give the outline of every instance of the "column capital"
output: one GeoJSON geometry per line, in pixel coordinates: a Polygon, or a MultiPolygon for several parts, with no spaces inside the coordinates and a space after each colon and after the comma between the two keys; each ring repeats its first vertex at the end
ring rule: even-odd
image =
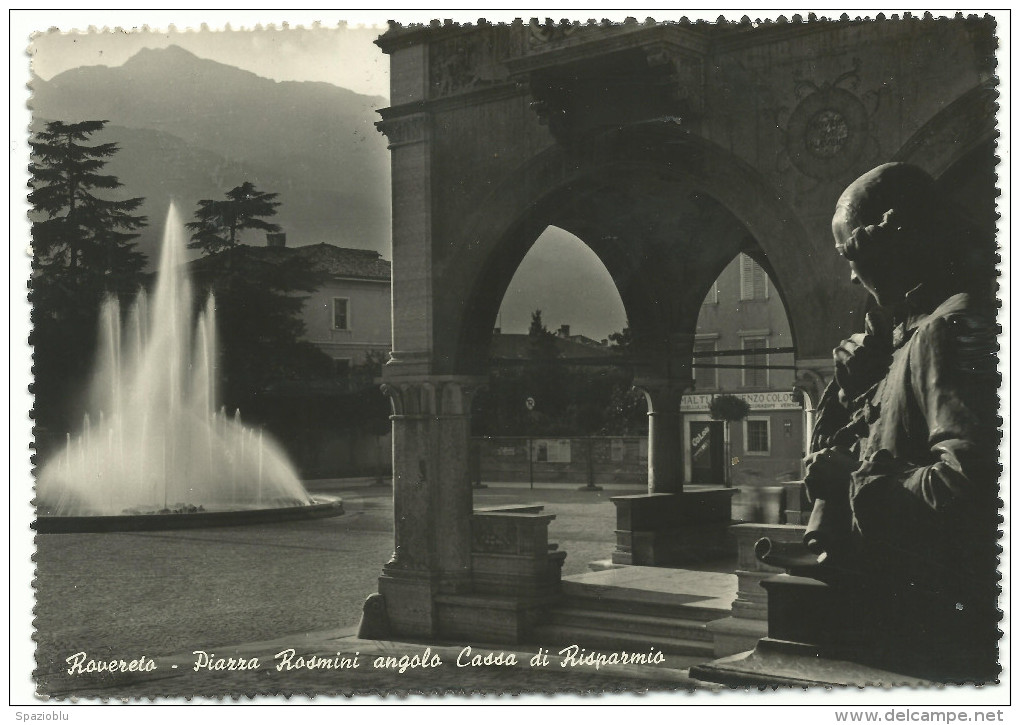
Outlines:
{"type": "Polygon", "coordinates": [[[795,381],[793,387],[795,391],[799,391],[806,396],[805,409],[813,410],[821,398],[822,393],[834,374],[832,358],[802,358],[795,361],[796,368],[795,381]]]}
{"type": "Polygon", "coordinates": [[[692,379],[645,377],[647,378],[634,378],[633,388],[640,391],[645,395],[648,406],[649,414],[661,412],[666,409],[677,409],[683,393],[690,389],[694,383],[692,379]]]}
{"type": "Polygon", "coordinates": [[[424,417],[435,418],[461,416],[470,416],[473,396],[488,384],[488,378],[481,376],[393,376],[384,376],[384,382],[380,387],[383,393],[390,399],[393,416],[400,418],[405,417],[424,417]]]}
{"type": "Polygon", "coordinates": [[[402,146],[427,142],[431,136],[431,115],[427,113],[414,113],[409,115],[386,118],[375,123],[376,128],[386,136],[389,142],[388,148],[392,149],[402,146]]]}

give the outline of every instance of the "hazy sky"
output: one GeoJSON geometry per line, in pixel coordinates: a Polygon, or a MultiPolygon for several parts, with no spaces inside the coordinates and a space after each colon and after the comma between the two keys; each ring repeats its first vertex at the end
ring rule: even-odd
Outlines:
{"type": "MultiPolygon", "coordinates": [[[[382,21],[373,26],[346,25],[293,27],[256,30],[176,31],[169,22],[153,22],[144,15],[140,20],[117,13],[95,16],[61,13],[36,22],[31,30],[39,30],[56,25],[62,28],[85,28],[100,23],[105,27],[138,28],[147,23],[170,31],[149,30],[89,32],[39,32],[29,48],[33,73],[47,80],[63,71],[85,65],[119,66],[143,48],[160,48],[175,44],[198,56],[238,67],[275,80],[323,81],[366,94],[388,97],[388,57],[372,42],[386,29],[382,21]]],[[[599,340],[627,325],[623,307],[609,274],[593,252],[576,237],[552,227],[543,234],[521,264],[503,302],[497,323],[506,332],[527,332],[533,310],[542,309],[544,322],[551,331],[566,323],[573,331],[599,340]]],[[[201,22],[182,21],[178,27],[201,28],[201,22]]],[[[255,22],[239,23],[230,18],[234,27],[255,27],[255,22]]],[[[223,27],[225,21],[208,20],[213,27],[223,27]]],[[[182,17],[174,13],[172,23],[182,17]]]]}
{"type": "Polygon", "coordinates": [[[119,66],[143,48],[161,48],[176,44],[200,57],[235,66],[275,80],[318,81],[327,82],[365,94],[388,97],[388,59],[373,42],[383,31],[376,27],[335,27],[284,28],[249,31],[155,31],[75,33],[47,32],[36,35],[29,49],[33,73],[46,80],[61,72],[78,66],[95,65],[119,66]]]}
{"type": "Polygon", "coordinates": [[[577,237],[557,227],[548,227],[522,261],[505,295],[496,324],[506,333],[519,333],[528,331],[533,310],[541,310],[543,322],[549,330],[554,331],[564,324],[570,325],[572,334],[582,334],[598,341],[626,327],[626,316],[620,296],[608,271],[592,250],[577,237]]]}

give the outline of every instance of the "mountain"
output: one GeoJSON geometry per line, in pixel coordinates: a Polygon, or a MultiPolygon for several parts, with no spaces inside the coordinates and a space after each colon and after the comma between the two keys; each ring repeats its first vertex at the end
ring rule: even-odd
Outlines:
{"type": "MultiPolygon", "coordinates": [[[[389,158],[384,137],[375,129],[376,110],[388,104],[384,98],[366,96],[326,83],[270,80],[241,69],[200,58],[176,46],[143,50],[119,67],[93,66],[71,69],[47,81],[33,80],[33,121],[107,119],[110,123],[96,141],[116,141],[121,149],[107,168],[124,183],[123,196],[143,196],[150,226],[138,243],[153,260],[169,200],[175,199],[183,217],[190,219],[199,199],[222,197],[226,191],[248,179],[263,191],[278,192],[281,205],[274,220],[288,233],[288,243],[299,246],[324,242],[390,254],[389,158]]],[[[244,241],[259,243],[254,236],[244,241]]]]}

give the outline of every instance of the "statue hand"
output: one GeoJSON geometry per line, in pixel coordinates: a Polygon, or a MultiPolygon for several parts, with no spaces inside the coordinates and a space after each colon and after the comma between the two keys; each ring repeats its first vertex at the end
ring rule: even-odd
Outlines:
{"type": "Polygon", "coordinates": [[[838,446],[823,449],[805,457],[806,468],[805,483],[809,499],[813,501],[817,499],[830,500],[841,496],[845,497],[849,495],[852,474],[860,467],[860,461],[845,447],[838,446]]]}

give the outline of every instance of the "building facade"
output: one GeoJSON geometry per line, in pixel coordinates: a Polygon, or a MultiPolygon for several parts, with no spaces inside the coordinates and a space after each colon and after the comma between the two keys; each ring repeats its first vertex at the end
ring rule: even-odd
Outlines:
{"type": "Polygon", "coordinates": [[[335,373],[340,377],[346,377],[352,369],[363,364],[372,356],[384,356],[390,349],[391,330],[390,313],[390,263],[374,251],[339,247],[323,243],[314,245],[292,248],[291,253],[309,262],[314,270],[323,274],[325,281],[308,295],[302,313],[306,340],[313,343],[333,360],[335,373]]]}
{"type": "MultiPolygon", "coordinates": [[[[472,399],[485,384],[491,335],[505,293],[533,242],[551,225],[578,236],[602,260],[620,293],[634,342],[630,356],[648,407],[648,494],[618,498],[617,562],[657,566],[682,563],[684,545],[708,532],[722,542],[730,523],[729,492],[685,488],[678,408],[690,389],[701,304],[720,274],[741,253],[751,253],[782,292],[791,329],[798,388],[813,408],[832,373],[832,347],[861,328],[866,292],[854,286],[832,245],[831,213],[846,184],[877,164],[898,160],[921,166],[956,200],[974,188],[972,211],[988,230],[995,221],[995,26],[992,18],[830,21],[798,16],[776,23],[656,23],[393,25],[377,42],[390,59],[391,106],[380,111],[391,154],[393,214],[393,352],[383,374],[393,410],[394,554],[384,565],[373,606],[395,637],[504,638],[519,642],[530,612],[517,601],[498,609],[478,590],[492,580],[474,549],[483,517],[472,513],[469,457],[472,399]]],[[[739,356],[768,355],[754,338],[775,338],[769,334],[751,334],[739,356]]],[[[770,385],[744,385],[740,393],[768,392],[770,385]]],[[[975,253],[995,250],[991,234],[975,253]]]]}
{"type": "Polygon", "coordinates": [[[741,488],[741,496],[734,504],[752,506],[759,497],[756,489],[800,478],[806,428],[803,408],[792,393],[795,381],[793,352],[774,352],[792,349],[791,329],[783,303],[763,267],[745,253],[740,253],[722,272],[704,300],[697,323],[693,367],[694,389],[681,400],[684,472],[685,480],[697,484],[728,484],[741,488]],[[730,394],[747,402],[751,411],[743,421],[728,423],[712,419],[709,410],[713,397],[730,394]]]}
{"type": "Polygon", "coordinates": [[[303,477],[314,478],[366,475],[381,476],[390,468],[387,404],[378,387],[379,368],[390,350],[390,263],[374,251],[346,248],[323,243],[289,248],[284,233],[267,234],[267,244],[260,246],[238,245],[230,262],[224,255],[210,255],[191,262],[192,269],[209,277],[232,261],[236,270],[255,271],[265,280],[289,279],[293,295],[304,298],[299,314],[304,326],[301,341],[313,344],[331,360],[331,366],[316,364],[314,376],[296,379],[280,376],[255,395],[246,411],[262,421],[280,441],[303,477]]]}

